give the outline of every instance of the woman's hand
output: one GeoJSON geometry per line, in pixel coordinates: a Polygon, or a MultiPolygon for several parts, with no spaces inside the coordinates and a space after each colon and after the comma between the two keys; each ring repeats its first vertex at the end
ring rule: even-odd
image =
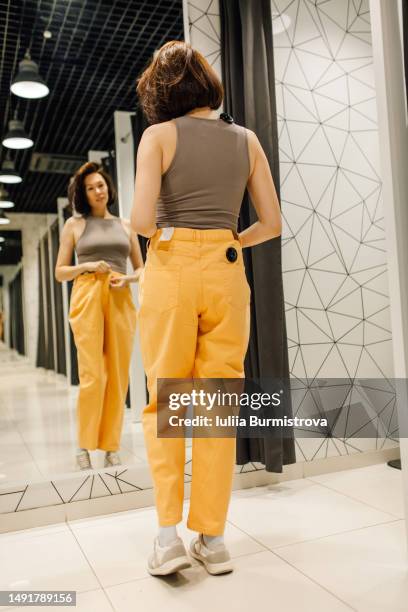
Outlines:
{"type": "Polygon", "coordinates": [[[111,288],[120,289],[128,286],[128,285],[130,281],[129,277],[126,275],[122,275],[124,276],[115,277],[111,277],[109,281],[110,286],[111,288]]]}
{"type": "Polygon", "coordinates": [[[87,272],[91,272],[106,273],[111,271],[111,265],[104,261],[105,260],[101,260],[97,262],[88,262],[85,264],[86,270],[87,272]]]}

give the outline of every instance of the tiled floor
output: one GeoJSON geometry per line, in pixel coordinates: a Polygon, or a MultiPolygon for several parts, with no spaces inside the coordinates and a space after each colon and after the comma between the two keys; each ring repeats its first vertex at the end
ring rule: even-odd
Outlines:
{"type": "MultiPolygon", "coordinates": [[[[78,471],[75,463],[76,441],[76,400],[78,388],[67,384],[66,378],[31,366],[25,358],[17,356],[0,343],[0,485],[23,481],[27,482],[52,478],[58,475],[78,471]]],[[[125,414],[121,453],[121,458],[124,465],[146,465],[146,456],[141,425],[135,421],[131,411],[126,409],[125,414]]],[[[104,453],[100,451],[91,451],[93,467],[103,468],[104,453]]]]}
{"type": "MultiPolygon", "coordinates": [[[[251,607],[280,612],[344,612],[351,610],[370,612],[405,612],[408,608],[408,562],[402,504],[402,473],[383,464],[362,468],[233,492],[225,536],[234,560],[235,572],[222,576],[209,576],[199,564],[168,578],[153,578],[146,573],[145,565],[156,530],[156,510],[149,508],[19,532],[0,535],[0,590],[65,589],[77,590],[77,612],[137,611],[150,612],[201,612],[248,611],[251,607]]],[[[179,524],[179,532],[187,544],[193,534],[183,524],[179,524]]],[[[186,501],[184,516],[186,520],[189,505],[186,501]]]]}

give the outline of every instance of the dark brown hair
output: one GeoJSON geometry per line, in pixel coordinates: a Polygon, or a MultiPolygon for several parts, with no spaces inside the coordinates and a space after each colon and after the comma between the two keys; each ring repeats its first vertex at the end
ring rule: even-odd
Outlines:
{"type": "Polygon", "coordinates": [[[170,41],[163,45],[156,53],[150,64],[144,71],[138,80],[137,91],[142,109],[150,124],[163,122],[187,113],[195,108],[208,106],[212,109],[216,109],[221,105],[223,97],[223,89],[220,79],[204,57],[187,43],[182,41],[170,41]]]}
{"type": "Polygon", "coordinates": [[[78,213],[86,217],[91,213],[91,208],[88,202],[85,187],[85,177],[91,174],[96,173],[100,174],[107,184],[109,197],[107,205],[108,209],[115,203],[116,195],[116,191],[111,177],[97,162],[87,162],[80,167],[71,178],[68,187],[68,199],[73,211],[75,210],[78,213]]]}

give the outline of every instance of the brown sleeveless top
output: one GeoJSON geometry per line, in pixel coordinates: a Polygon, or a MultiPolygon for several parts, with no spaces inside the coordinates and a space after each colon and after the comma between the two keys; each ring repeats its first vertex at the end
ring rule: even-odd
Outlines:
{"type": "Polygon", "coordinates": [[[120,217],[110,218],[95,217],[90,215],[86,219],[86,226],[77,243],[75,248],[78,258],[78,263],[93,262],[103,260],[112,265],[112,270],[126,274],[127,268],[127,259],[130,253],[130,239],[123,227],[120,217]]]}
{"type": "Polygon", "coordinates": [[[168,169],[162,176],[161,191],[157,206],[156,224],[159,228],[169,226],[202,229],[222,228],[236,230],[241,203],[249,176],[250,167],[246,129],[234,123],[230,124],[220,119],[200,119],[185,115],[175,119],[177,134],[177,143],[174,157],[168,169]]]}

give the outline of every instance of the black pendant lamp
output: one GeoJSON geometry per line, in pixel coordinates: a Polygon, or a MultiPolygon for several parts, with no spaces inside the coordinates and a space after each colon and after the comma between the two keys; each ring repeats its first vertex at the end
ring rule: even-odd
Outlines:
{"type": "Polygon", "coordinates": [[[2,141],[2,143],[5,147],[13,149],[24,149],[32,147],[34,143],[32,139],[27,135],[24,129],[23,123],[17,119],[17,113],[15,113],[14,118],[9,121],[9,129],[2,141]]]}
{"type": "Polygon", "coordinates": [[[15,169],[14,162],[10,159],[6,159],[3,163],[0,170],[0,181],[4,183],[18,183],[22,182],[22,178],[19,174],[15,169]]]}
{"type": "Polygon", "coordinates": [[[31,58],[29,51],[27,50],[24,59],[19,64],[19,70],[11,85],[11,90],[14,94],[23,98],[32,99],[36,99],[44,97],[49,94],[49,89],[45,82],[40,75],[38,66],[31,58]]]}
{"type": "Polygon", "coordinates": [[[5,188],[1,185],[0,186],[0,209],[5,209],[14,207],[14,202],[10,199],[9,194],[5,188]]]}

